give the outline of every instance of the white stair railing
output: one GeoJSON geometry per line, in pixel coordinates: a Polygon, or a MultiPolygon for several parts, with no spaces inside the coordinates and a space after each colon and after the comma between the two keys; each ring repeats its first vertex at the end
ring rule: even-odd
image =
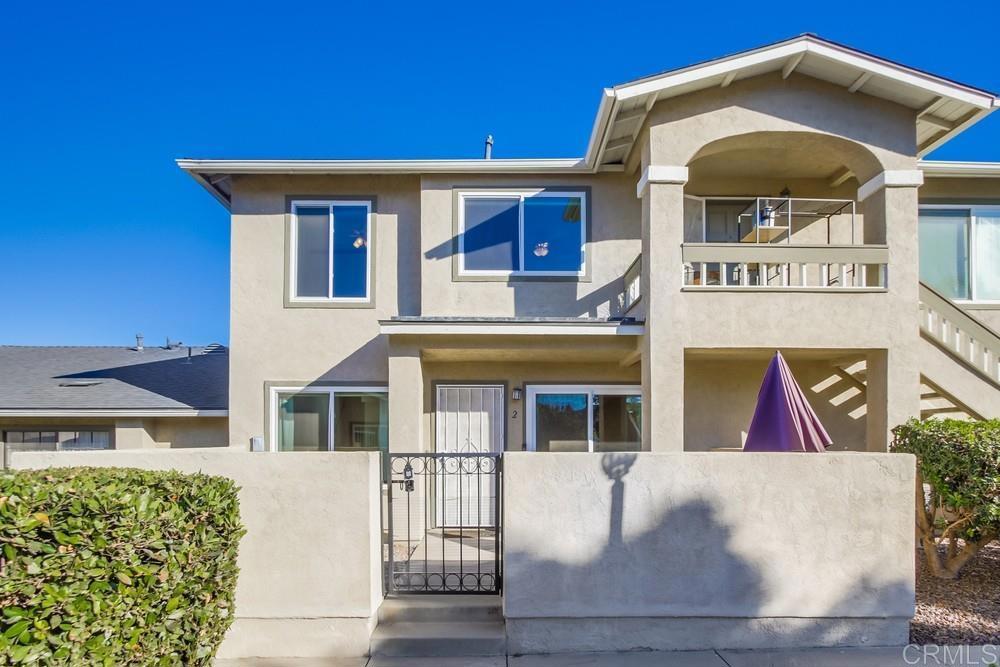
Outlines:
{"type": "Polygon", "coordinates": [[[920,329],[923,334],[980,375],[1000,387],[1000,335],[971,316],[951,301],[937,292],[927,285],[921,282],[920,287],[920,329]]]}

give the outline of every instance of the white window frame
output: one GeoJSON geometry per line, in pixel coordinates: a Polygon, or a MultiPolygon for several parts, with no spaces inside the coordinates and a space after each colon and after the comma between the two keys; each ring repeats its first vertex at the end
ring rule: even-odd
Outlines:
{"type": "Polygon", "coordinates": [[[583,191],[570,191],[537,189],[487,191],[483,190],[465,191],[459,192],[458,221],[458,275],[463,276],[511,277],[582,277],[586,276],[587,258],[587,230],[589,222],[587,215],[588,206],[587,193],[583,191]],[[578,197],[581,201],[580,238],[581,260],[579,271],[527,271],[523,269],[525,265],[524,226],[524,199],[535,197],[578,197]],[[465,228],[465,202],[469,199],[501,198],[518,200],[518,262],[521,269],[514,271],[472,270],[465,268],[465,250],[464,246],[465,228]]]}
{"type": "Polygon", "coordinates": [[[374,246],[371,241],[373,234],[373,213],[371,200],[328,199],[326,200],[296,200],[291,202],[290,209],[291,218],[289,272],[289,301],[293,303],[347,303],[366,304],[371,302],[372,257],[374,246]],[[334,260],[334,207],[363,207],[367,210],[365,237],[367,245],[365,274],[365,297],[333,297],[334,260]],[[329,240],[327,291],[327,297],[310,297],[298,296],[297,285],[298,216],[297,212],[299,208],[318,208],[327,207],[329,219],[329,240]]]}
{"type": "Polygon", "coordinates": [[[526,451],[536,451],[536,399],[537,395],[554,394],[588,394],[587,425],[588,452],[594,453],[595,449],[595,442],[593,428],[593,398],[594,394],[603,395],[642,395],[641,386],[637,385],[566,384],[558,385],[526,385],[526,451]]]}
{"type": "MultiPolygon", "coordinates": [[[[969,299],[955,299],[955,303],[973,305],[977,304],[990,305],[1000,304],[1000,300],[995,299],[991,300],[977,298],[978,287],[977,264],[976,254],[977,240],[978,218],[980,214],[988,213],[992,216],[1000,217],[1000,205],[994,204],[983,205],[958,203],[956,204],[919,204],[919,210],[954,210],[967,211],[969,215],[968,257],[969,263],[969,299]]],[[[1000,271],[1000,266],[995,269],[1000,271]]]]}
{"type": "Polygon", "coordinates": [[[278,411],[280,394],[327,394],[329,419],[327,425],[328,431],[328,442],[330,449],[326,450],[332,452],[334,446],[335,424],[336,418],[334,397],[339,393],[374,393],[385,394],[388,401],[388,386],[365,386],[337,385],[335,386],[271,386],[269,392],[269,413],[270,421],[268,451],[279,452],[278,445],[278,411]]]}

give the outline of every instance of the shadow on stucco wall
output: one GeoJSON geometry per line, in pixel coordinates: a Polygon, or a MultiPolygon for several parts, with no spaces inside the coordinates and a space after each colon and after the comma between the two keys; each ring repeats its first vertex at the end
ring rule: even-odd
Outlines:
{"type": "Polygon", "coordinates": [[[702,648],[758,648],[762,647],[892,645],[906,643],[897,628],[879,625],[886,621],[905,622],[907,599],[912,616],[913,582],[864,575],[842,590],[830,593],[827,576],[851,565],[837,562],[822,552],[823,545],[783,531],[793,526],[775,526],[767,540],[777,536],[805,567],[795,572],[783,572],[749,549],[744,529],[725,523],[718,499],[710,492],[673,503],[640,532],[629,534],[629,513],[653,513],[649,488],[630,487],[629,476],[636,454],[603,454],[599,465],[611,486],[605,488],[599,475],[586,478],[594,482],[595,516],[609,516],[606,544],[588,553],[593,530],[575,531],[575,523],[557,509],[545,513],[540,534],[550,535],[552,542],[538,541],[527,550],[505,552],[505,607],[510,632],[516,623],[549,622],[569,625],[528,631],[530,638],[514,647],[526,653],[533,653],[532,641],[553,642],[552,651],[687,650],[702,648]],[[689,631],[678,633],[677,626],[665,625],[652,642],[642,624],[660,621],[691,623],[689,631]],[[569,636],[574,647],[557,646],[569,636]],[[720,631],[714,622],[731,623],[720,631]],[[828,601],[818,609],[815,599],[828,601]],[[586,625],[593,618],[599,625],[586,625]]]}

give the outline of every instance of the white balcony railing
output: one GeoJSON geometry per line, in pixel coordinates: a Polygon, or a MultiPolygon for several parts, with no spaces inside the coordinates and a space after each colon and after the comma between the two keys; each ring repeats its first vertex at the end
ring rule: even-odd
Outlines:
{"type": "Polygon", "coordinates": [[[887,286],[888,248],[883,245],[815,245],[698,243],[682,245],[683,283],[685,289],[724,290],[744,290],[867,291],[884,290],[887,286]]]}
{"type": "Polygon", "coordinates": [[[626,271],[624,275],[624,289],[619,296],[619,312],[623,315],[627,315],[632,308],[637,304],[641,296],[641,282],[642,258],[640,254],[633,262],[626,271]]]}

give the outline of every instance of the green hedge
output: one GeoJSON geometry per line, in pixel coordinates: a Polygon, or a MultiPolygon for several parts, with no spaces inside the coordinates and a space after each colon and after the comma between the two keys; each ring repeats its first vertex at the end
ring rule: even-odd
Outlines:
{"type": "Polygon", "coordinates": [[[208,475],[112,468],[69,468],[34,471],[7,472],[0,475],[0,609],[0,664],[97,665],[209,665],[233,618],[237,547],[242,534],[236,485],[230,480],[208,475]]]}

